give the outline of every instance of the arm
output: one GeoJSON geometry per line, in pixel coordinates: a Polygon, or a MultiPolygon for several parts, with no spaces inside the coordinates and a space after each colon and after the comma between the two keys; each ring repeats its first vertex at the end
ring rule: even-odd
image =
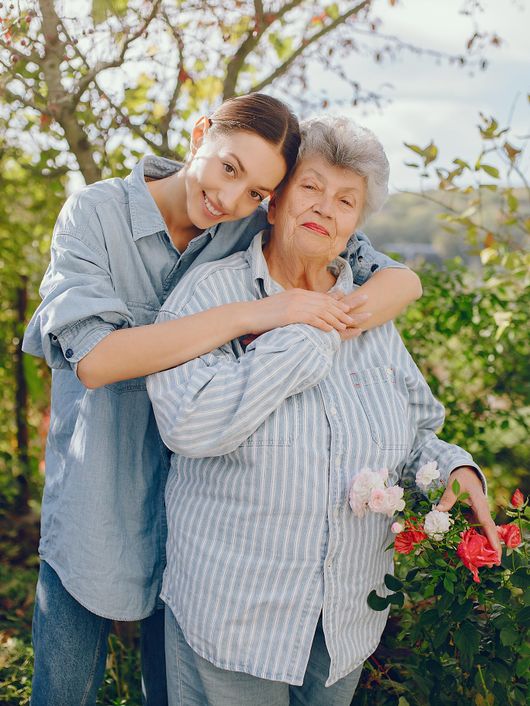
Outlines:
{"type": "Polygon", "coordinates": [[[354,277],[354,282],[360,286],[358,290],[346,296],[344,300],[353,307],[350,313],[354,319],[356,329],[368,330],[394,319],[399,314],[412,302],[421,297],[422,291],[420,278],[411,270],[402,264],[375,250],[364,233],[357,233],[348,246],[348,254],[354,277]],[[367,299],[362,299],[363,294],[367,299]]]}
{"type": "Polygon", "coordinates": [[[456,445],[447,443],[437,438],[435,432],[442,424],[445,416],[443,407],[434,397],[421,373],[407,351],[408,361],[407,385],[409,392],[409,402],[411,409],[412,424],[417,430],[412,450],[407,464],[406,473],[414,476],[423,464],[432,461],[436,461],[441,473],[441,479],[447,487],[437,507],[438,511],[449,511],[457,500],[451,486],[454,479],[458,480],[461,493],[469,492],[469,498],[466,502],[470,505],[476,520],[488,538],[491,545],[501,556],[501,544],[488,506],[486,480],[480,469],[474,462],[470,454],[456,445]]]}
{"type": "Polygon", "coordinates": [[[24,339],[23,351],[45,358],[51,368],[70,368],[75,370],[81,382],[90,388],[142,376],[181,364],[246,333],[257,333],[296,322],[305,322],[327,331],[346,328],[352,319],[345,313],[350,307],[325,294],[299,291],[286,292],[261,301],[231,303],[210,311],[203,311],[186,319],[172,320],[164,323],[137,326],[126,303],[114,287],[104,240],[98,218],[90,216],[93,207],[81,198],[68,200],[58,221],[52,242],[51,261],[41,286],[42,302],[29,323],[24,339]]]}
{"type": "Polygon", "coordinates": [[[173,451],[189,457],[217,456],[232,452],[245,440],[289,397],[315,385],[329,373],[334,355],[341,342],[337,332],[325,333],[306,325],[291,325],[264,334],[252,342],[239,359],[228,345],[176,368],[150,376],[147,380],[147,387],[163,442],[173,451]]]}

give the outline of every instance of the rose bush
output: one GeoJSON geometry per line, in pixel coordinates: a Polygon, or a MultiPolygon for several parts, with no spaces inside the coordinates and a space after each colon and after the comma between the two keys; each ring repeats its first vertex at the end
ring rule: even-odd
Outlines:
{"type": "MultiPolygon", "coordinates": [[[[362,684],[353,701],[354,706],[492,706],[496,704],[519,706],[530,703],[530,572],[526,545],[523,538],[530,525],[530,509],[522,493],[513,493],[511,506],[504,510],[511,522],[497,527],[504,548],[500,565],[486,538],[470,525],[463,493],[445,522],[432,515],[434,506],[443,493],[443,487],[433,487],[430,481],[431,490],[421,491],[415,486],[405,487],[406,508],[394,524],[395,576],[386,575],[387,596],[370,593],[369,604],[376,610],[393,609],[382,643],[367,664],[362,684]],[[429,514],[432,532],[427,532],[429,514]]],[[[458,496],[459,490],[456,481],[452,486],[458,496]]]]}

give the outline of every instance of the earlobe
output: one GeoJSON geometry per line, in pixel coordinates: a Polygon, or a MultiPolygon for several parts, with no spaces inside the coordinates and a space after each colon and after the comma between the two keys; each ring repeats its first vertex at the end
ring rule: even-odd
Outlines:
{"type": "Polygon", "coordinates": [[[210,120],[207,116],[203,115],[198,119],[193,128],[191,133],[190,142],[190,151],[192,155],[194,154],[201,145],[208,130],[211,124],[210,120]]]}

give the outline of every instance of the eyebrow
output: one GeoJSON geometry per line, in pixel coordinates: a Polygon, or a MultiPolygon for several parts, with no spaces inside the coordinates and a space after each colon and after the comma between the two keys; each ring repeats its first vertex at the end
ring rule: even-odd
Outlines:
{"type": "MultiPolygon", "coordinates": [[[[312,167],[308,167],[306,170],[301,173],[302,178],[307,172],[311,172],[318,177],[321,181],[326,182],[325,176],[320,173],[312,167]]],[[[359,191],[359,187],[355,186],[350,187],[346,186],[341,189],[345,191],[357,193],[359,191]]]]}
{"type": "MultiPolygon", "coordinates": [[[[227,153],[227,156],[232,157],[232,158],[237,164],[240,170],[243,174],[246,174],[247,172],[245,168],[237,156],[233,153],[227,153]]],[[[274,189],[270,187],[260,186],[256,187],[261,191],[272,192],[274,189]]]]}

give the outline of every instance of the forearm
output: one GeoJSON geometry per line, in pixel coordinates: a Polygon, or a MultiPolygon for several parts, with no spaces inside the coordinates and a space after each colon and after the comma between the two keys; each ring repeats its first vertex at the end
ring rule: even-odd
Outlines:
{"type": "Polygon", "coordinates": [[[216,456],[232,452],[246,439],[289,397],[315,385],[329,373],[334,355],[340,344],[338,335],[325,333],[308,326],[288,326],[265,334],[256,339],[238,359],[233,353],[217,351],[178,367],[150,376],[146,382],[163,442],[173,451],[189,457],[216,456]]]}
{"type": "Polygon", "coordinates": [[[205,311],[178,319],[148,325],[116,330],[108,335],[99,343],[78,363],[77,374],[82,383],[91,389],[115,382],[147,375],[174,367],[202,355],[247,332],[250,328],[251,302],[238,302],[209,309],[205,311]]]}
{"type": "Polygon", "coordinates": [[[422,293],[421,280],[412,270],[406,269],[388,268],[378,272],[345,299],[355,301],[356,295],[362,293],[368,297],[367,301],[354,309],[356,314],[370,312],[370,317],[358,324],[358,329],[369,330],[394,319],[411,303],[421,297],[422,293]]]}

